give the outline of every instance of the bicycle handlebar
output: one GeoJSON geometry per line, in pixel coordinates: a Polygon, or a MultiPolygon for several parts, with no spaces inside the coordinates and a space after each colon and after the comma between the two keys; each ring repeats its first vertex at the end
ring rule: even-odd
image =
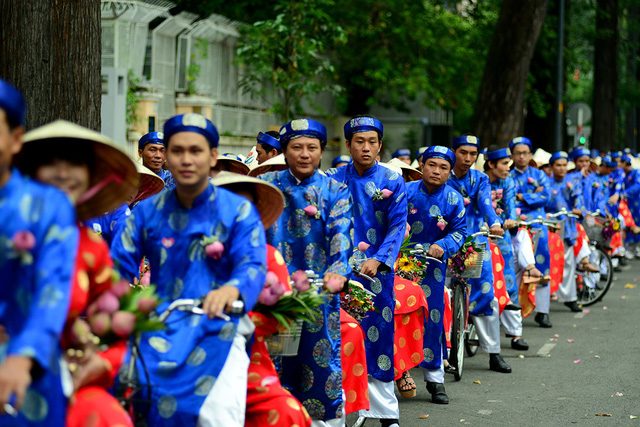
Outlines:
{"type": "MultiPolygon", "coordinates": [[[[197,299],[178,299],[173,301],[166,310],[159,315],[158,320],[165,323],[168,317],[175,311],[179,311],[188,312],[192,314],[202,315],[206,313],[203,311],[202,306],[205,296],[197,299]]],[[[244,309],[244,302],[240,300],[232,301],[232,306],[230,312],[231,315],[239,315],[243,313],[244,309]]],[[[230,317],[223,312],[219,317],[226,321],[231,321],[230,317]]]]}
{"type": "Polygon", "coordinates": [[[485,236],[489,238],[496,239],[502,239],[503,237],[504,236],[495,235],[490,233],[490,230],[483,226],[480,230],[481,231],[471,234],[471,237],[474,238],[481,236],[485,236]]]}
{"type": "Polygon", "coordinates": [[[568,211],[564,208],[561,209],[561,210],[555,213],[549,213],[548,212],[547,217],[551,219],[554,218],[564,215],[571,218],[579,218],[579,216],[568,211]]]}
{"type": "Polygon", "coordinates": [[[428,250],[426,250],[422,244],[417,243],[414,247],[414,249],[409,251],[410,254],[414,255],[423,259],[427,261],[427,265],[429,260],[432,260],[437,262],[441,264],[442,260],[439,259],[428,255],[428,250]]]}

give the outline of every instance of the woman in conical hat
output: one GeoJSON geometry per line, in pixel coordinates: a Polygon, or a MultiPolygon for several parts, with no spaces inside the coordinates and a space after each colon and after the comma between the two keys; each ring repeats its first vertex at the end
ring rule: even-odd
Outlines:
{"type": "MultiPolygon", "coordinates": [[[[23,173],[37,180],[57,187],[67,193],[76,207],[78,220],[82,221],[118,207],[138,191],[139,176],[133,161],[108,138],[98,133],[66,121],[59,120],[25,134],[23,149],[16,163],[23,173]]],[[[108,248],[104,241],[90,229],[79,222],[80,236],[71,292],[71,301],[61,345],[73,370],[73,387],[75,394],[68,409],[66,426],[81,426],[90,415],[97,418],[97,422],[106,425],[120,424],[132,425],[130,418],[114,397],[96,384],[108,384],[115,377],[126,350],[126,343],[123,341],[102,352],[87,345],[87,333],[78,333],[82,321],[79,317],[91,303],[98,300],[104,293],[113,289],[111,281],[112,265],[108,248]],[[83,351],[82,359],[77,358],[77,348],[83,351]]]]}
{"type": "MultiPolygon", "coordinates": [[[[260,313],[249,313],[256,327],[255,338],[251,350],[251,361],[249,366],[245,425],[256,426],[270,426],[275,419],[279,425],[289,425],[310,426],[311,420],[303,405],[282,387],[270,357],[264,337],[278,332],[278,323],[273,316],[260,313]]],[[[219,172],[212,182],[217,185],[249,199],[258,208],[265,230],[274,224],[284,209],[284,197],[278,188],[267,182],[251,177],[228,172],[219,172]]],[[[267,245],[267,267],[269,272],[273,273],[284,286],[286,292],[290,292],[291,288],[288,271],[282,256],[273,246],[267,245]]]]}

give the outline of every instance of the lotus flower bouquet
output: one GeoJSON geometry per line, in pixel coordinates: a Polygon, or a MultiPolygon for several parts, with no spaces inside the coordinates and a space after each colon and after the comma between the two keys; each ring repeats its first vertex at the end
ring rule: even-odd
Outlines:
{"type": "Polygon", "coordinates": [[[611,217],[607,217],[604,223],[602,233],[603,237],[605,241],[609,241],[613,236],[616,232],[620,230],[620,221],[616,218],[611,217]]]}
{"type": "Polygon", "coordinates": [[[159,303],[154,286],[139,287],[132,287],[127,281],[119,280],[113,282],[111,288],[100,295],[97,300],[88,306],[85,319],[78,318],[71,328],[72,344],[79,345],[90,343],[102,345],[108,345],[116,341],[127,338],[138,333],[162,329],[166,326],[160,321],[149,316],[159,303]]]}
{"type": "Polygon", "coordinates": [[[341,295],[341,308],[354,318],[356,321],[360,322],[370,311],[376,311],[373,301],[373,296],[364,289],[361,284],[350,280],[345,287],[343,292],[341,295]]]}
{"type": "MultiPolygon", "coordinates": [[[[274,316],[283,329],[290,329],[296,321],[306,321],[313,324],[317,322],[317,317],[316,309],[325,303],[329,294],[322,289],[322,280],[318,280],[311,270],[307,272],[300,270],[291,274],[291,289],[279,280],[276,274],[268,272],[266,276],[265,284],[258,298],[258,303],[254,306],[253,311],[259,313],[274,316]]],[[[330,283],[328,287],[329,292],[335,291],[341,284],[330,283]]]]}

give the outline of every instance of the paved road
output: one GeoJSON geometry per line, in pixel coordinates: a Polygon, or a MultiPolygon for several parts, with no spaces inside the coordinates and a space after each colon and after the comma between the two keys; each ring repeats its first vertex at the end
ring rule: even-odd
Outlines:
{"type": "MultiPolygon", "coordinates": [[[[555,426],[575,424],[582,425],[640,425],[640,418],[631,420],[630,415],[640,417],[640,280],[640,261],[632,261],[623,271],[615,273],[616,280],[602,302],[585,309],[584,313],[572,313],[562,304],[552,303],[550,317],[554,328],[546,329],[538,327],[531,316],[524,321],[525,326],[524,335],[530,346],[530,350],[523,352],[512,350],[508,338],[502,338],[503,357],[513,368],[512,374],[500,374],[488,370],[488,355],[480,350],[474,358],[465,358],[465,370],[461,382],[455,382],[452,375],[446,375],[445,384],[450,400],[450,405],[436,405],[431,403],[419,370],[415,369],[411,371],[418,385],[418,395],[412,399],[400,399],[401,427],[436,425],[470,425],[491,426],[513,424],[555,426]],[[612,415],[602,418],[598,413],[612,415]]],[[[378,422],[367,420],[366,427],[379,426],[378,422]]]]}

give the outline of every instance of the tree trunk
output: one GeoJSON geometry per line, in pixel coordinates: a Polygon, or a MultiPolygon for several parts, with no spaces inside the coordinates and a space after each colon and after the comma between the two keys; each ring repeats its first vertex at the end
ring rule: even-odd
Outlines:
{"type": "MultiPolygon", "coordinates": [[[[627,25],[630,29],[629,39],[630,51],[627,60],[627,66],[628,80],[634,85],[640,84],[640,76],[638,72],[637,62],[638,58],[638,42],[640,39],[637,24],[639,16],[639,7],[634,4],[629,7],[628,21],[627,25]]],[[[625,114],[625,142],[624,146],[630,148],[636,153],[638,149],[638,122],[639,116],[637,107],[634,105],[629,108],[625,114]]]]}
{"type": "Polygon", "coordinates": [[[100,0],[32,0],[26,1],[0,0],[0,76],[17,86],[23,93],[28,103],[27,128],[31,129],[60,118],[100,131],[101,124],[101,23],[100,0]]]}
{"type": "Polygon", "coordinates": [[[617,55],[618,39],[618,0],[597,0],[596,21],[596,27],[597,31],[595,43],[594,62],[594,84],[593,129],[590,146],[603,151],[608,151],[613,148],[617,138],[616,118],[617,114],[617,97],[618,61],[617,55]]]}
{"type": "Polygon", "coordinates": [[[523,117],[524,97],[529,69],[534,50],[546,15],[548,0],[504,0],[489,51],[477,103],[474,122],[475,135],[479,137],[483,146],[494,144],[506,146],[510,140],[523,132],[523,117]]]}

